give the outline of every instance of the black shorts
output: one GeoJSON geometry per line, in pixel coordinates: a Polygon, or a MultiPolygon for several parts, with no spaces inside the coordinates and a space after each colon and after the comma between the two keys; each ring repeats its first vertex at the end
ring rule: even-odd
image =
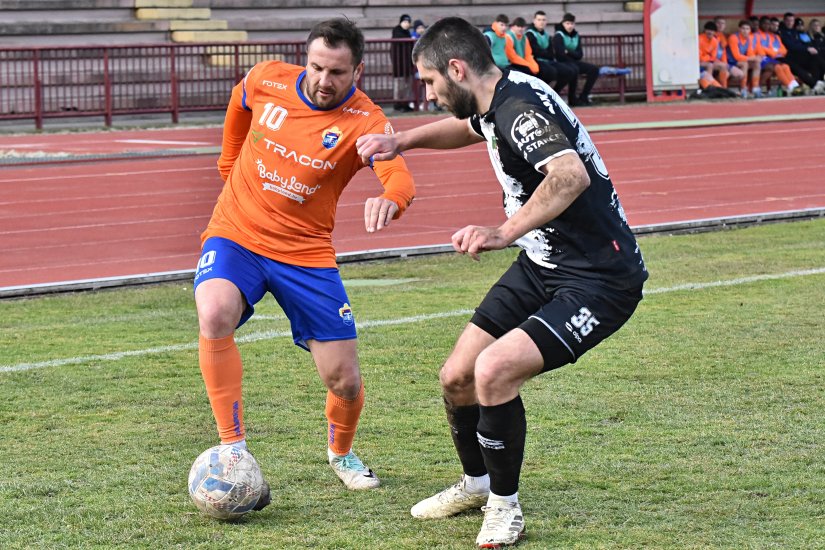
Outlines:
{"type": "Polygon", "coordinates": [[[642,284],[631,290],[620,290],[579,278],[566,279],[536,265],[523,252],[490,290],[476,310],[471,322],[497,339],[515,328],[523,329],[536,344],[542,354],[545,364],[543,371],[551,370],[576,361],[583,354],[619,329],[631,317],[642,297],[642,284]]]}

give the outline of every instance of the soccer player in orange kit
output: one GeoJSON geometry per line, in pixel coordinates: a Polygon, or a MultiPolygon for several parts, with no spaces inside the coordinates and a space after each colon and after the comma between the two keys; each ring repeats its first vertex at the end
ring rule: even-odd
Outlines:
{"type": "MultiPolygon", "coordinates": [[[[365,166],[354,145],[360,135],[394,131],[382,112],[355,84],[363,71],[364,36],[355,24],[345,19],[332,19],[313,26],[307,40],[307,64],[305,68],[274,60],[256,64],[233,90],[227,110],[218,167],[225,184],[202,240],[202,251],[195,277],[195,295],[199,324],[199,363],[222,443],[246,447],[241,389],[242,361],[234,337],[235,330],[253,315],[254,305],[270,291],[289,318],[295,344],[309,351],[327,390],[325,413],[328,421],[328,462],[348,489],[377,488],[380,480],[351,450],[365,396],[357,356],[355,319],[338,270],[331,236],[338,198],[355,173],[365,166]]],[[[367,233],[381,230],[404,212],[414,198],[414,182],[402,158],[370,163],[384,188],[382,195],[366,200],[364,214],[367,233]]],[[[269,502],[268,490],[254,509],[260,509],[269,502]]]]}

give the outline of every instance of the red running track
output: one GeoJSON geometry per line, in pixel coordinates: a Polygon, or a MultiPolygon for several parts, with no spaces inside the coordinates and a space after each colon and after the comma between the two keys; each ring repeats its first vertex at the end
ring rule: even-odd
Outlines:
{"type": "MultiPolygon", "coordinates": [[[[193,269],[198,256],[199,234],[206,224],[222,184],[215,169],[215,154],[172,157],[43,164],[0,168],[0,288],[193,269]]],[[[825,187],[821,184],[825,155],[824,120],[689,128],[592,132],[633,226],[825,207],[825,187]]],[[[419,195],[407,214],[384,231],[369,236],[363,229],[363,200],[380,192],[380,184],[371,172],[364,170],[356,176],[340,200],[334,239],[338,253],[377,249],[446,244],[455,230],[467,224],[493,224],[502,221],[501,194],[483,144],[458,151],[413,151],[405,155],[416,180],[419,195]]],[[[110,154],[219,145],[219,128],[178,128],[164,130],[13,136],[0,136],[0,150],[81,154],[110,154]]],[[[585,125],[614,124],[621,118],[635,122],[757,115],[750,111],[823,114],[825,98],[771,101],[584,109],[579,113],[585,125]]],[[[424,118],[395,119],[397,130],[424,122],[424,118]]]]}

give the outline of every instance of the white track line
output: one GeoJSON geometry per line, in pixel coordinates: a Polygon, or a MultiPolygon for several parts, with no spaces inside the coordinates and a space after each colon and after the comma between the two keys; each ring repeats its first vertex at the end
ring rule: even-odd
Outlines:
{"type": "MultiPolygon", "coordinates": [[[[184,351],[197,349],[197,342],[193,342],[128,351],[51,360],[47,361],[0,366],[0,373],[26,371],[35,369],[101,361],[116,361],[124,358],[179,351],[184,351]]],[[[687,290],[700,290],[710,288],[738,285],[767,280],[772,280],[820,274],[825,273],[825,267],[791,271],[775,274],[758,275],[733,279],[700,283],[691,283],[667,287],[645,290],[646,295],[659,294],[687,290]]],[[[470,308],[452,311],[383,320],[364,321],[358,324],[361,329],[415,323],[435,319],[469,315],[474,312],[470,308]]],[[[291,336],[290,331],[258,331],[237,337],[238,343],[248,343],[291,336]]]]}

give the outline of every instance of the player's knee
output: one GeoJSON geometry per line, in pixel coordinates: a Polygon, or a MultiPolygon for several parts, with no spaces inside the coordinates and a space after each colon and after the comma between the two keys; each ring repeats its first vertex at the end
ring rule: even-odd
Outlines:
{"type": "Polygon", "coordinates": [[[500,386],[503,381],[503,372],[502,365],[495,357],[488,353],[482,353],[477,360],[474,373],[476,386],[479,393],[484,393],[489,390],[500,386]]]}
{"type": "Polygon", "coordinates": [[[439,377],[442,388],[446,396],[461,394],[472,388],[474,384],[473,375],[473,369],[462,366],[459,362],[449,358],[442,366],[439,377]]]}
{"type": "Polygon", "coordinates": [[[332,393],[341,398],[349,400],[354,399],[358,396],[361,386],[361,379],[360,374],[357,370],[347,369],[336,369],[328,374],[324,380],[326,386],[332,393]]]}
{"type": "Polygon", "coordinates": [[[230,307],[215,300],[198,301],[197,308],[200,333],[207,338],[221,338],[229,335],[233,333],[241,316],[234,307],[230,307]]]}

